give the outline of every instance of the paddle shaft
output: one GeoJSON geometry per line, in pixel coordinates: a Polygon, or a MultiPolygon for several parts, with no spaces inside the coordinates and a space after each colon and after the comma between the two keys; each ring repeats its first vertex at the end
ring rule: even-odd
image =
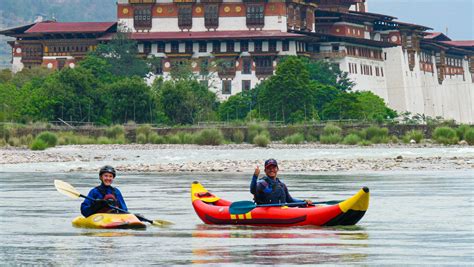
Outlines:
{"type": "MultiPolygon", "coordinates": [[[[267,204],[261,204],[255,206],[257,207],[270,207],[287,206],[292,206],[307,205],[307,203],[305,202],[295,202],[291,203],[285,203],[267,204]]],[[[336,204],[340,202],[341,201],[326,201],[324,202],[312,202],[312,205],[319,204],[336,204]]]]}
{"type": "MultiPolygon", "coordinates": [[[[125,210],[109,204],[107,204],[110,208],[114,209],[123,213],[126,213],[131,214],[131,213],[125,210]]],[[[146,218],[142,216],[135,214],[134,214],[139,220],[148,222],[149,223],[153,224],[153,221],[146,218]]],[[[84,198],[95,202],[96,200],[88,196],[87,196],[80,194],[79,196],[84,198]]]]}

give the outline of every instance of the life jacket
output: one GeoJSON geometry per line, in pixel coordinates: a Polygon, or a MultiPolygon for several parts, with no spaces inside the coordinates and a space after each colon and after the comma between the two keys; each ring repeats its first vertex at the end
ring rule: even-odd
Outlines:
{"type": "Polygon", "coordinates": [[[278,180],[279,181],[272,181],[270,177],[265,177],[260,179],[258,183],[263,184],[264,188],[263,192],[257,192],[255,196],[255,202],[258,204],[269,204],[282,203],[286,203],[286,195],[285,191],[286,185],[278,180]]]}
{"type": "MultiPolygon", "coordinates": [[[[105,189],[103,187],[99,186],[97,186],[96,189],[104,196],[103,199],[106,200],[113,200],[113,206],[118,207],[118,201],[116,195],[116,191],[114,187],[110,187],[112,188],[112,192],[111,194],[107,194],[105,189]]],[[[118,211],[113,209],[108,206],[102,208],[96,213],[118,213],[118,211]]]]}

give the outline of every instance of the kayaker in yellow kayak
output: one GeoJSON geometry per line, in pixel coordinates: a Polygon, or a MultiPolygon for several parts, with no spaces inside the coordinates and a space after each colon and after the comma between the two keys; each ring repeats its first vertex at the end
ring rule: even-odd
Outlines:
{"type": "Polygon", "coordinates": [[[258,179],[260,172],[259,166],[257,166],[253,175],[250,187],[250,192],[254,195],[254,199],[257,204],[266,204],[289,203],[300,202],[304,204],[305,201],[307,205],[312,205],[312,200],[306,200],[302,201],[291,197],[285,184],[277,178],[277,174],[279,170],[277,161],[274,159],[269,159],[265,161],[265,172],[266,176],[260,179],[258,179]]]}
{"type": "Polygon", "coordinates": [[[93,214],[98,213],[103,213],[118,212],[109,206],[114,206],[119,208],[125,211],[128,211],[127,207],[121,193],[119,189],[111,186],[116,176],[116,171],[112,166],[106,165],[101,168],[99,172],[99,177],[101,184],[91,190],[88,195],[89,199],[86,198],[81,205],[81,212],[84,217],[87,217],[93,214]]]}

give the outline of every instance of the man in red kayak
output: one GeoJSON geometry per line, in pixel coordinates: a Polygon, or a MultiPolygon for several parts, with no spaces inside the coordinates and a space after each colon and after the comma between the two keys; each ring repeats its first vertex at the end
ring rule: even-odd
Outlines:
{"type": "Polygon", "coordinates": [[[111,186],[113,182],[116,175],[116,171],[112,166],[106,165],[100,169],[99,174],[99,179],[101,180],[101,184],[89,191],[88,197],[95,199],[94,201],[86,198],[81,205],[81,212],[83,216],[87,217],[96,213],[104,213],[115,212],[115,210],[109,206],[114,206],[126,211],[128,210],[124,200],[121,193],[119,189],[111,186]]]}
{"type": "Polygon", "coordinates": [[[254,196],[255,204],[274,204],[283,203],[306,202],[306,204],[310,205],[313,203],[309,200],[302,201],[291,197],[285,184],[277,177],[278,170],[278,165],[276,159],[269,159],[265,161],[265,172],[266,176],[258,180],[258,175],[260,174],[260,170],[258,166],[256,168],[251,182],[250,191],[254,196]]]}

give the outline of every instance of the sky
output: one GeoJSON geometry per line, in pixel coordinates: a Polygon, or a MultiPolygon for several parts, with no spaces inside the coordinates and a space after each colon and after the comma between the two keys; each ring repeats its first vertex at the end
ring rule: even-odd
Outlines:
{"type": "Polygon", "coordinates": [[[474,0],[367,0],[369,12],[385,14],[397,17],[399,21],[421,25],[433,28],[433,31],[446,33],[447,27],[449,37],[453,40],[474,40],[474,0]]]}

